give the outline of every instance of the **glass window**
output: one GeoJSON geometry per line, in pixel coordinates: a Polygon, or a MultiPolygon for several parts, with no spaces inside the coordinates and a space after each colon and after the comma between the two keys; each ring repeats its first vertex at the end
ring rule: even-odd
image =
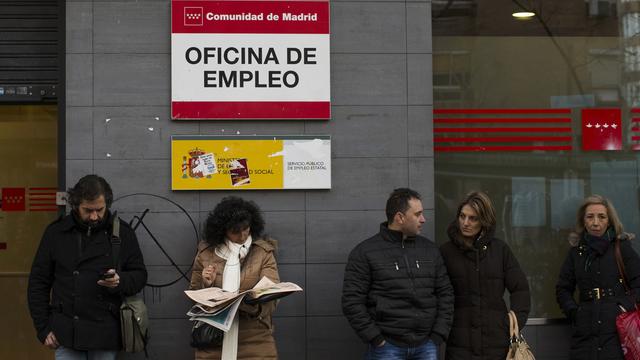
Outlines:
{"type": "MultiPolygon", "coordinates": [[[[561,318],[562,314],[555,300],[555,285],[561,264],[569,248],[568,237],[574,228],[577,208],[586,195],[596,193],[610,198],[618,210],[626,230],[635,233],[640,231],[640,101],[640,8],[638,1],[570,0],[519,1],[497,0],[433,1],[434,143],[435,155],[436,239],[441,243],[447,240],[446,227],[454,219],[458,202],[471,190],[483,190],[489,193],[498,211],[497,236],[510,245],[528,276],[532,291],[532,310],[530,316],[534,318],[561,318]],[[511,13],[524,7],[537,15],[527,20],[517,20],[511,13]]],[[[640,242],[634,241],[634,247],[640,251],[640,242]]]]}
{"type": "Polygon", "coordinates": [[[0,349],[0,359],[33,358],[43,359],[52,357],[53,353],[38,342],[26,304],[27,284],[32,261],[44,230],[58,215],[55,202],[58,174],[58,116],[57,105],[9,105],[3,104],[0,108],[0,252],[0,291],[4,296],[0,297],[0,316],[5,324],[12,324],[0,327],[0,336],[3,340],[0,349]]]}

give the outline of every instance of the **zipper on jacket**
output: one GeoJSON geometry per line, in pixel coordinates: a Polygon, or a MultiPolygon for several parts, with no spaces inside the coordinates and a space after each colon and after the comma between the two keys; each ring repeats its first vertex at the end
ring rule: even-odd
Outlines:
{"type": "Polygon", "coordinates": [[[394,262],[396,270],[399,270],[399,266],[397,262],[394,262]]]}
{"type": "Polygon", "coordinates": [[[91,226],[88,226],[87,231],[87,237],[90,237],[91,235],[91,226]]]}
{"type": "Polygon", "coordinates": [[[416,267],[419,269],[420,268],[419,263],[418,259],[417,261],[416,259],[416,267]]]}
{"type": "Polygon", "coordinates": [[[409,264],[409,261],[406,254],[403,255],[403,256],[405,263],[406,267],[407,265],[407,270],[408,274],[412,280],[412,282],[414,278],[414,274],[411,270],[411,268],[409,264]]]}
{"type": "MultiPolygon", "coordinates": [[[[473,248],[475,252],[476,258],[476,271],[479,272],[479,259],[480,249],[476,248],[474,244],[473,248]]],[[[476,242],[478,242],[483,236],[481,233],[475,241],[476,242]]]]}
{"type": "Polygon", "coordinates": [[[475,250],[476,258],[476,269],[475,269],[478,273],[479,271],[479,250],[477,249],[475,250]]]}

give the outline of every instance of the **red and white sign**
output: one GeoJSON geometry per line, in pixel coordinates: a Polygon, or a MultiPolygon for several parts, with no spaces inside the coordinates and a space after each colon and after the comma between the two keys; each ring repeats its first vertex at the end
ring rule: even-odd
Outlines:
{"type": "Polygon", "coordinates": [[[439,152],[505,152],[538,151],[572,151],[571,109],[567,108],[550,109],[502,108],[487,109],[481,108],[457,109],[434,109],[434,151],[439,152]]]}
{"type": "Polygon", "coordinates": [[[58,207],[56,200],[57,189],[54,187],[32,187],[26,188],[22,187],[18,188],[7,188],[9,187],[0,189],[1,193],[0,211],[9,212],[22,212],[26,211],[33,212],[58,212],[58,207]]]}
{"type": "Polygon", "coordinates": [[[599,109],[582,109],[582,147],[584,151],[596,150],[622,150],[622,133],[621,110],[614,108],[601,108],[599,109]]]}
{"type": "Polygon", "coordinates": [[[25,188],[2,188],[2,201],[0,204],[0,209],[6,212],[21,211],[25,211],[26,205],[26,193],[25,188]]]}
{"type": "Polygon", "coordinates": [[[330,72],[329,1],[243,1],[239,0],[215,1],[172,0],[172,119],[330,119],[330,72]]]}
{"type": "Polygon", "coordinates": [[[54,212],[58,210],[56,202],[56,188],[42,187],[30,187],[28,193],[29,207],[29,211],[34,212],[54,212]]]}

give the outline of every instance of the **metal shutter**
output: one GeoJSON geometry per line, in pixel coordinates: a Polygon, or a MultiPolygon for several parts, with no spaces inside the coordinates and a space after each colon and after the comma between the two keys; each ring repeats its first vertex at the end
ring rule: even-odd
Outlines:
{"type": "Polygon", "coordinates": [[[41,101],[54,102],[58,101],[58,93],[64,74],[64,1],[56,0],[0,0],[0,102],[37,102],[41,101]]]}

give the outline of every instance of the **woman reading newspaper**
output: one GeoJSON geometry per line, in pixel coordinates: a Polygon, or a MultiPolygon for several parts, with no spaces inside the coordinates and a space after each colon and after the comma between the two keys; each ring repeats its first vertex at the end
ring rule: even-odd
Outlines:
{"type": "MultiPolygon", "coordinates": [[[[264,220],[258,207],[255,203],[236,197],[226,197],[209,213],[205,226],[205,240],[199,244],[199,250],[195,260],[189,289],[194,290],[210,287],[217,287],[227,291],[243,291],[253,288],[264,275],[273,282],[280,282],[274,253],[276,242],[263,236],[264,220]]],[[[239,307],[237,315],[229,331],[225,333],[221,346],[215,346],[196,350],[195,360],[210,359],[234,360],[239,359],[277,359],[277,352],[272,332],[272,314],[276,306],[276,301],[243,302],[239,307]]]]}

